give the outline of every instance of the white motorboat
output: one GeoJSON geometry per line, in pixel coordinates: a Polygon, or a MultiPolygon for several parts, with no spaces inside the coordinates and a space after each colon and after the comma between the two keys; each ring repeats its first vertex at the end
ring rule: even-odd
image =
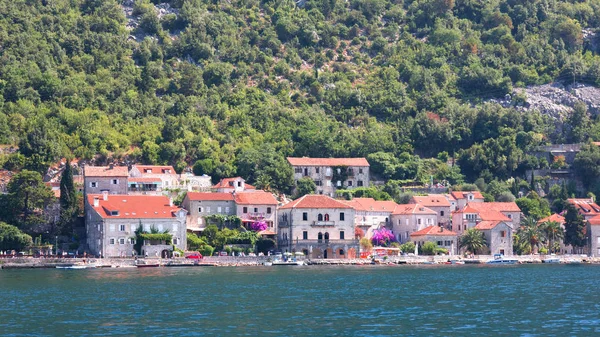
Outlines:
{"type": "Polygon", "coordinates": [[[494,259],[486,262],[488,264],[507,265],[517,264],[520,262],[516,259],[512,258],[507,258],[500,254],[496,254],[495,256],[494,254],[494,259]]]}

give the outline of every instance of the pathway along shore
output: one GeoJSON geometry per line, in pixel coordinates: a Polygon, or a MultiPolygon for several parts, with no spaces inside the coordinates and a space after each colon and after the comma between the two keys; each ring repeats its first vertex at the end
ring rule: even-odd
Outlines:
{"type": "MultiPolygon", "coordinates": [[[[146,266],[183,267],[212,266],[261,266],[267,261],[268,257],[247,257],[215,256],[213,257],[206,257],[198,261],[184,258],[167,259],[149,258],[144,258],[136,260],[132,258],[119,258],[89,259],[75,258],[29,258],[25,257],[5,258],[0,259],[0,269],[29,269],[83,266],[99,268],[133,268],[139,265],[146,266]]],[[[482,264],[494,258],[488,255],[480,255],[473,258],[465,258],[457,256],[401,256],[384,259],[379,258],[375,261],[368,259],[320,259],[304,260],[307,265],[325,266],[338,265],[369,265],[373,264],[388,265],[439,265],[451,260],[461,260],[468,264],[482,264]]],[[[600,258],[593,258],[581,255],[562,255],[558,256],[542,255],[527,255],[525,256],[510,256],[523,264],[541,263],[548,258],[558,258],[561,263],[587,263],[600,264],[600,258]]]]}

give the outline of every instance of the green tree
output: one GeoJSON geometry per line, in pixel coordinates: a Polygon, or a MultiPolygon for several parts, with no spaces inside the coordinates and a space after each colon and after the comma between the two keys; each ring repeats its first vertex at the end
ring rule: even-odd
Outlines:
{"type": "Polygon", "coordinates": [[[561,224],[555,221],[546,221],[542,223],[541,222],[540,227],[544,234],[544,236],[548,241],[548,248],[551,253],[557,253],[556,249],[555,244],[564,239],[564,230],[561,224]]]}
{"type": "Polygon", "coordinates": [[[46,205],[51,201],[54,196],[50,188],[43,183],[41,175],[32,171],[24,170],[15,175],[7,185],[7,199],[11,209],[12,217],[21,229],[31,230],[33,226],[44,222],[42,213],[46,205]]]}
{"type": "Polygon", "coordinates": [[[520,228],[517,231],[519,239],[527,243],[527,251],[530,253],[536,253],[536,251],[544,240],[544,233],[538,225],[537,220],[531,216],[522,219],[520,228]]]}
{"type": "Polygon", "coordinates": [[[570,245],[575,248],[580,248],[584,247],[586,243],[585,228],[585,222],[583,217],[573,205],[569,204],[567,207],[565,215],[565,232],[563,241],[565,245],[570,245]]]}
{"type": "Polygon", "coordinates": [[[487,247],[487,242],[483,232],[473,228],[469,228],[471,229],[467,229],[459,239],[459,247],[464,248],[469,252],[476,254],[486,247],[487,247]]]}
{"type": "Polygon", "coordinates": [[[21,231],[16,227],[0,221],[0,250],[4,251],[9,250],[14,250],[19,251],[28,246],[32,245],[32,239],[30,235],[26,234],[21,231]]]}
{"type": "Polygon", "coordinates": [[[573,166],[576,172],[586,185],[590,186],[595,184],[600,176],[600,147],[592,143],[587,143],[581,147],[580,151],[575,157],[574,161],[573,166]]]}
{"type": "Polygon", "coordinates": [[[316,186],[314,182],[311,178],[307,177],[303,177],[303,178],[297,180],[296,185],[296,191],[295,198],[298,198],[308,194],[312,194],[316,193],[316,186]]]}
{"type": "Polygon", "coordinates": [[[429,241],[426,241],[420,248],[421,252],[425,255],[435,255],[436,250],[437,248],[437,244],[433,242],[429,241]]]}
{"type": "Polygon", "coordinates": [[[67,160],[64,171],[63,171],[60,183],[60,190],[61,194],[59,199],[61,207],[60,221],[61,223],[63,233],[67,234],[71,234],[73,222],[79,213],[79,205],[76,191],[73,180],[73,172],[70,160],[67,160]]]}

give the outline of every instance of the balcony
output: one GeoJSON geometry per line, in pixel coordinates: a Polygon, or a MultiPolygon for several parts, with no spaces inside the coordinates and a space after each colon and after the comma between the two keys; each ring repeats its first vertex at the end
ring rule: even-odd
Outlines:
{"type": "Polygon", "coordinates": [[[242,219],[247,220],[262,220],[266,218],[266,213],[247,213],[242,216],[242,219]]]}
{"type": "Polygon", "coordinates": [[[334,227],[335,225],[335,221],[313,221],[313,222],[311,225],[311,226],[316,227],[334,227]]]}

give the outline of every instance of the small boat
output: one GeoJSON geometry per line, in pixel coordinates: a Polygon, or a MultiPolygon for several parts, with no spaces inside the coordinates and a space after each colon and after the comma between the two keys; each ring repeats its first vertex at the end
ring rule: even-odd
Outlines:
{"type": "Polygon", "coordinates": [[[271,263],[273,266],[278,265],[287,265],[292,266],[297,265],[295,266],[300,266],[304,265],[304,262],[302,261],[275,261],[271,263]]]}
{"type": "Polygon", "coordinates": [[[56,269],[82,269],[95,268],[95,266],[77,265],[72,265],[70,266],[56,266],[56,269]]]}
{"type": "Polygon", "coordinates": [[[271,266],[274,264],[270,261],[266,261],[262,263],[264,264],[262,265],[267,266],[271,266]]]}
{"type": "Polygon", "coordinates": [[[464,265],[465,263],[465,261],[459,260],[451,260],[450,263],[454,265],[464,265]]]}
{"type": "Polygon", "coordinates": [[[495,256],[494,254],[494,259],[486,262],[488,264],[499,264],[504,265],[513,264],[517,264],[520,262],[516,259],[512,258],[507,258],[500,254],[496,254],[495,256]]]}
{"type": "Polygon", "coordinates": [[[542,263],[551,264],[556,264],[560,263],[560,259],[556,257],[551,257],[542,260],[542,263]]]}

